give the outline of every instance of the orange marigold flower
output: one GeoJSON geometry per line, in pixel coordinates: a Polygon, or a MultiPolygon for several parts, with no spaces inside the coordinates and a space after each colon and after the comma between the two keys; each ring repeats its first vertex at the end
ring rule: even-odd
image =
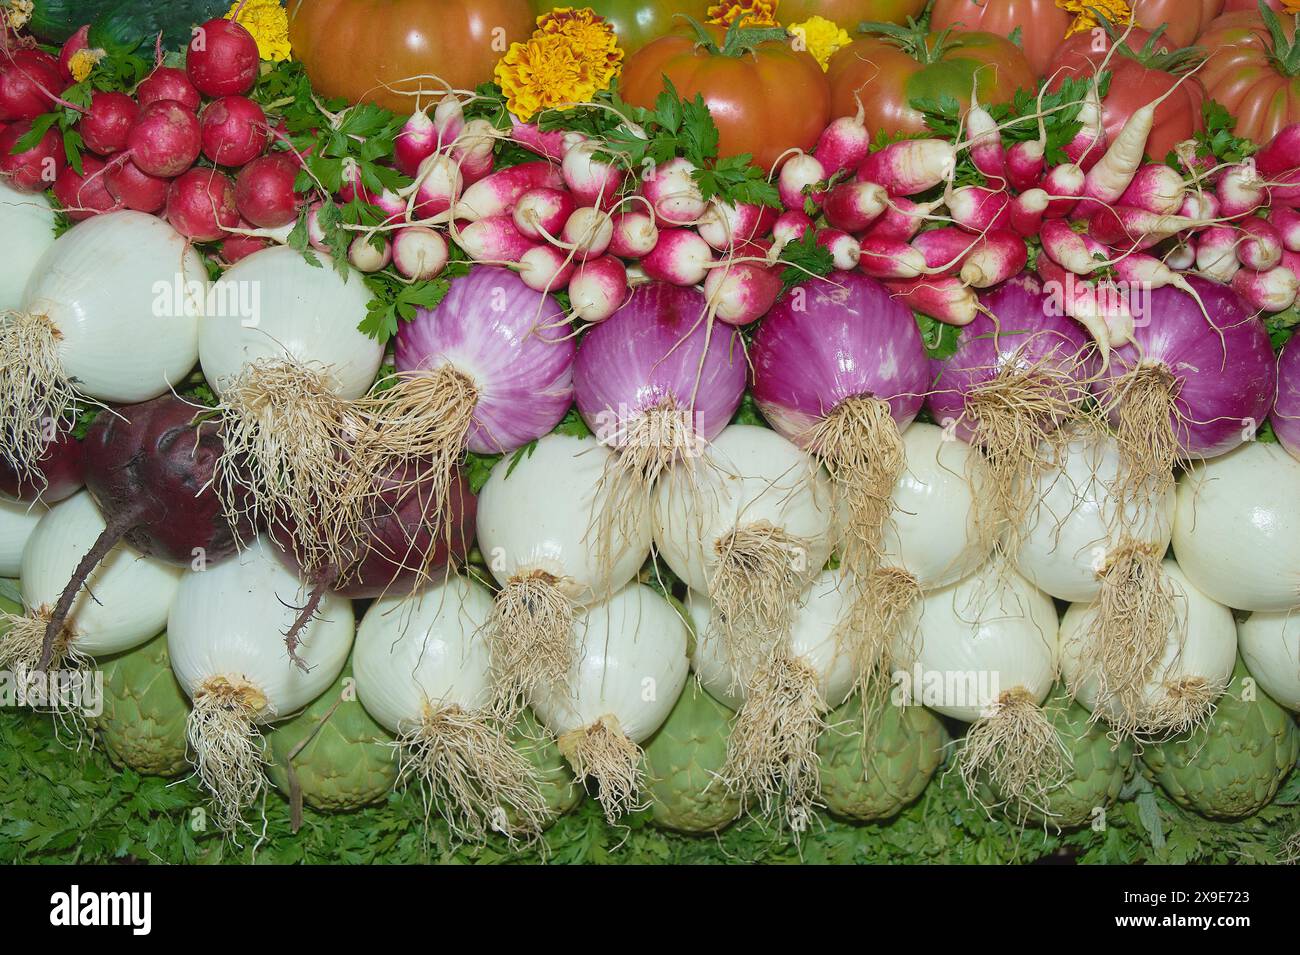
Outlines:
{"type": "Polygon", "coordinates": [[[1127,26],[1132,21],[1132,14],[1128,0],[1055,0],[1058,8],[1077,15],[1066,33],[1067,37],[1075,33],[1095,28],[1100,24],[1093,11],[1099,11],[1110,23],[1121,26],[1127,26]]]}
{"type": "Polygon", "coordinates": [[[777,26],[776,14],[777,0],[723,0],[723,2],[710,5],[707,9],[707,23],[728,26],[739,19],[749,26],[777,26]]]}
{"type": "Polygon", "coordinates": [[[577,103],[590,101],[595,94],[609,85],[614,73],[604,54],[594,58],[575,46],[572,38],[564,34],[539,32],[526,41],[514,43],[496,66],[494,76],[506,99],[508,109],[525,122],[544,109],[565,109],[577,103]]]}

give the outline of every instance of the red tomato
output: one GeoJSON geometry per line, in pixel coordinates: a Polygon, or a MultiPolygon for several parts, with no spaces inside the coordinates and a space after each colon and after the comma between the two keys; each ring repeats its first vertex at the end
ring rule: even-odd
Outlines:
{"type": "Polygon", "coordinates": [[[952,27],[968,31],[981,31],[1008,38],[1015,30],[1020,29],[1020,45],[1029,64],[1037,76],[1043,77],[1053,70],[1052,56],[1074,19],[1074,15],[1061,9],[1054,0],[936,0],[931,15],[930,28],[936,32],[952,27]]]}
{"type": "MultiPolygon", "coordinates": [[[[1189,46],[1207,25],[1223,11],[1225,0],[1132,0],[1131,7],[1136,25],[1147,30],[1153,30],[1162,24],[1166,26],[1164,34],[1175,47],[1189,46]]],[[[1252,10],[1257,0],[1251,0],[1252,10]]]]}
{"type": "MultiPolygon", "coordinates": [[[[1273,39],[1258,12],[1242,11],[1227,13],[1213,21],[1198,41],[1199,47],[1212,52],[1199,75],[1209,96],[1221,103],[1236,120],[1235,134],[1261,144],[1266,143],[1282,127],[1300,121],[1300,76],[1289,75],[1276,59],[1273,39]]],[[[1294,17],[1280,16],[1278,20],[1291,45],[1295,42],[1294,17]]]]}

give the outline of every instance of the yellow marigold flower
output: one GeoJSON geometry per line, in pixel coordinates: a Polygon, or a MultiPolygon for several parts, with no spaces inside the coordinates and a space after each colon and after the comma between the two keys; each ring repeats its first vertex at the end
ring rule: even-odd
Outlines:
{"type": "Polygon", "coordinates": [[[804,48],[813,55],[824,70],[828,69],[828,62],[832,54],[852,41],[847,31],[840,27],[834,22],[820,16],[813,16],[807,20],[788,27],[789,32],[800,37],[804,48]]]}
{"type": "Polygon", "coordinates": [[[79,83],[85,80],[90,74],[97,63],[105,57],[106,51],[102,49],[82,49],[73,54],[70,58],[68,66],[74,80],[79,83]]]}
{"type": "Polygon", "coordinates": [[[1300,0],[1283,0],[1283,10],[1285,13],[1293,15],[1300,14],[1300,0]]]}
{"type": "Polygon", "coordinates": [[[262,60],[282,61],[291,58],[291,48],[288,36],[288,17],[285,9],[279,0],[236,0],[224,18],[234,19],[248,30],[255,40],[262,60]]]}
{"type": "Polygon", "coordinates": [[[723,2],[710,5],[707,9],[707,23],[728,26],[738,19],[742,19],[747,26],[776,26],[776,0],[723,0],[723,2]]]}
{"type": "Polygon", "coordinates": [[[1094,29],[1100,23],[1092,10],[1100,11],[1111,24],[1125,26],[1131,22],[1132,14],[1129,3],[1124,0],[1055,0],[1058,8],[1077,15],[1066,33],[1067,37],[1077,32],[1094,29]]]}
{"type": "Polygon", "coordinates": [[[29,21],[34,11],[34,0],[12,0],[4,9],[4,15],[3,20],[4,24],[14,31],[21,30],[29,21]]]}
{"type": "Polygon", "coordinates": [[[571,38],[559,33],[539,33],[526,41],[514,43],[497,64],[494,74],[511,112],[526,122],[544,109],[564,109],[575,103],[588,102],[596,93],[609,85],[614,70],[603,61],[595,62],[575,49],[571,38]]]}
{"type": "Polygon", "coordinates": [[[560,7],[538,17],[534,37],[550,34],[558,34],[569,38],[576,55],[590,62],[593,70],[600,73],[602,61],[610,71],[609,79],[616,75],[624,56],[624,51],[617,46],[617,38],[613,28],[606,20],[589,8],[560,7]]]}

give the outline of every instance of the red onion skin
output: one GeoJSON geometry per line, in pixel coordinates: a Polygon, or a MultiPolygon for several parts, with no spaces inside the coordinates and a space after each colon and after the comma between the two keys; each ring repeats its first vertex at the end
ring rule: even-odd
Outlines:
{"type": "Polygon", "coordinates": [[[747,371],[741,334],[734,328],[717,321],[709,328],[706,299],[698,290],[656,280],[636,288],[626,302],[607,320],[591,328],[581,342],[574,365],[575,395],[579,411],[596,436],[606,441],[623,432],[627,423],[670,397],[679,409],[691,409],[691,422],[697,437],[711,442],[732,419],[743,397],[747,371]]]}
{"type": "Polygon", "coordinates": [[[39,500],[46,504],[53,504],[68,498],[84,486],[83,445],[69,432],[62,432],[46,449],[40,460],[34,464],[45,480],[24,481],[19,473],[4,457],[0,456],[0,494],[16,499],[29,502],[39,500]]]}
{"type": "Polygon", "coordinates": [[[1090,344],[1086,331],[1074,320],[1064,315],[1054,315],[1039,280],[1026,272],[980,296],[981,303],[992,315],[982,313],[962,329],[958,350],[947,359],[931,361],[934,383],[925,405],[935,422],[944,425],[953,421],[955,435],[970,443],[977,422],[963,417],[972,391],[995,378],[1006,366],[1032,367],[1046,361],[1079,380],[1080,396],[1086,392],[1090,364],[1080,360],[1090,344]]]}
{"type": "Polygon", "coordinates": [[[837,273],[833,282],[817,281],[797,288],[777,302],[762,321],[751,347],[754,399],[772,427],[796,444],[805,445],[812,427],[850,397],[875,397],[886,401],[900,430],[910,424],[921,408],[930,383],[928,360],[912,313],[878,281],[856,272],[837,273]]]}
{"type": "Polygon", "coordinates": [[[401,325],[393,347],[397,372],[431,371],[449,363],[467,375],[480,390],[466,442],[469,450],[479,454],[509,453],[550,432],[563,418],[573,399],[573,365],[576,348],[561,309],[548,297],[527,287],[514,271],[498,267],[478,265],[465,277],[453,279],[447,295],[435,309],[419,309],[415,319],[401,325]]]}
{"type": "MultiPolygon", "coordinates": [[[[1103,401],[1109,397],[1113,383],[1142,365],[1157,363],[1174,376],[1174,413],[1171,422],[1183,456],[1205,459],[1221,455],[1254,438],[1254,430],[1267,418],[1275,395],[1276,366],[1269,338],[1263,325],[1235,292],[1223,285],[1188,274],[1187,279],[1201,298],[1216,329],[1207,327],[1205,316],[1191,295],[1169,286],[1150,290],[1146,315],[1139,317],[1133,341],[1112,349],[1109,367],[1091,386],[1103,401]]],[[[1112,425],[1119,420],[1119,407],[1111,408],[1112,425]]]]}
{"type": "Polygon", "coordinates": [[[1277,362],[1277,394],[1270,421],[1281,445],[1294,457],[1300,461],[1300,336],[1293,336],[1284,347],[1277,362]]]}

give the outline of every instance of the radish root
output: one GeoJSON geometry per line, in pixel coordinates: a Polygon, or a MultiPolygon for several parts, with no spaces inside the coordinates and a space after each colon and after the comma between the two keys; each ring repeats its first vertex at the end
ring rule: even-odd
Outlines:
{"type": "Polygon", "coordinates": [[[255,717],[267,707],[266,697],[249,684],[234,684],[224,677],[214,677],[205,682],[193,696],[193,705],[186,725],[187,741],[196,773],[212,797],[216,822],[223,831],[232,832],[241,826],[249,828],[243,817],[244,811],[257,802],[267,789],[264,768],[267,763],[264,741],[255,717]]]}
{"type": "Polygon", "coordinates": [[[808,573],[805,566],[808,543],[765,521],[738,527],[715,541],[714,548],[718,558],[710,584],[710,596],[716,607],[709,626],[717,626],[722,644],[736,671],[743,672],[765,657],[775,642],[785,640],[808,573]]]}
{"type": "Polygon", "coordinates": [[[598,786],[597,796],[607,821],[613,826],[623,814],[642,808],[638,795],[643,784],[642,751],[624,734],[615,715],[606,715],[589,725],[562,735],[558,738],[558,748],[571,765],[576,778],[594,780],[598,786]]]}
{"type": "Polygon", "coordinates": [[[444,819],[453,838],[464,841],[482,843],[490,831],[503,832],[512,843],[518,835],[534,836],[545,827],[546,809],[533,766],[512,745],[497,714],[489,712],[468,712],[455,705],[427,709],[420,723],[399,738],[399,786],[414,778],[419,782],[424,804],[426,826],[435,812],[444,819]]]}
{"type": "Polygon", "coordinates": [[[69,414],[76,393],[64,370],[58,351],[61,334],[45,315],[34,313],[8,312],[0,316],[0,453],[24,482],[41,479],[35,467],[44,454],[48,443],[70,427],[69,414]]]}
{"type": "Polygon", "coordinates": [[[575,610],[573,603],[559,588],[557,578],[545,572],[535,571],[511,578],[497,595],[487,629],[493,668],[509,699],[519,697],[540,684],[564,682],[573,663],[573,630],[575,610]]]}
{"type": "Polygon", "coordinates": [[[1007,804],[1029,807],[1044,815],[1049,815],[1047,796],[1064,782],[1071,768],[1071,756],[1053,724],[1043,710],[1023,688],[1016,688],[1002,693],[986,714],[971,725],[959,750],[956,767],[971,797],[977,799],[980,784],[986,780],[1007,804]]]}

